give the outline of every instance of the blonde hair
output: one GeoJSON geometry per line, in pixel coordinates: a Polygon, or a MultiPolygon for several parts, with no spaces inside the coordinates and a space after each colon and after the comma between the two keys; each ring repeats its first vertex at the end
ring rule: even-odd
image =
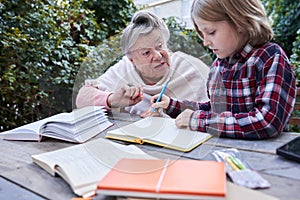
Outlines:
{"type": "Polygon", "coordinates": [[[133,46],[138,38],[145,35],[149,34],[154,30],[160,30],[164,41],[166,45],[168,41],[170,36],[170,33],[168,28],[164,21],[154,14],[148,11],[143,10],[135,13],[129,25],[123,30],[120,43],[121,43],[122,53],[127,54],[132,46],[133,46]]]}
{"type": "Polygon", "coordinates": [[[191,10],[191,17],[196,30],[202,38],[202,34],[195,23],[195,19],[202,19],[208,21],[214,22],[221,21],[226,21],[231,24],[238,29],[243,30],[248,34],[248,42],[254,46],[263,44],[270,41],[273,37],[273,31],[270,25],[264,8],[262,4],[259,0],[194,0],[191,10]]]}

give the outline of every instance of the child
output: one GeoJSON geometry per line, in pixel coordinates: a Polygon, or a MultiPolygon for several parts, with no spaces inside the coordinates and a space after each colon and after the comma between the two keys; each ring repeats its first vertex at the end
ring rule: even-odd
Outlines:
{"type": "Polygon", "coordinates": [[[159,103],[154,103],[157,95],[152,98],[152,107],[157,108],[161,107],[166,109],[167,114],[175,118],[176,126],[180,128],[188,126],[191,130],[207,132],[225,137],[251,139],[262,139],[275,137],[279,135],[287,125],[294,106],[296,93],[295,78],[292,67],[285,53],[279,45],[270,42],[273,34],[263,7],[259,0],[194,0],[191,11],[191,16],[196,30],[203,41],[204,45],[209,47],[217,57],[211,67],[207,84],[210,101],[205,103],[199,103],[188,101],[180,102],[164,95],[159,103]]]}

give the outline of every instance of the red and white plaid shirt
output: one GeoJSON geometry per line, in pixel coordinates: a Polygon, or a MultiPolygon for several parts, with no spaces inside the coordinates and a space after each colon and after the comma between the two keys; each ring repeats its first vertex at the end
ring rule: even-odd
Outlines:
{"type": "Polygon", "coordinates": [[[216,59],[212,65],[210,71],[209,79],[207,84],[210,101],[203,103],[187,101],[180,102],[175,99],[171,99],[170,105],[167,109],[167,114],[174,118],[180,114],[183,110],[188,108],[194,110],[190,120],[189,129],[211,133],[223,137],[251,139],[264,139],[278,136],[284,129],[288,123],[295,102],[296,90],[296,81],[293,69],[286,55],[279,45],[272,43],[267,43],[259,47],[253,47],[248,44],[239,52],[228,59],[216,59]]]}

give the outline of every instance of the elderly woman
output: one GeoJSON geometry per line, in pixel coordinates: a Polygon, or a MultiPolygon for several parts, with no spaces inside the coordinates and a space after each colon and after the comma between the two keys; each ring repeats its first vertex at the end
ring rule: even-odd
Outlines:
{"type": "Polygon", "coordinates": [[[91,105],[100,105],[104,106],[108,109],[115,108],[134,114],[141,114],[150,107],[151,97],[160,92],[167,81],[170,80],[167,88],[164,94],[179,99],[186,99],[194,101],[207,101],[206,83],[208,75],[209,69],[203,62],[196,58],[181,52],[172,53],[168,50],[167,45],[170,34],[166,24],[159,18],[150,12],[144,11],[139,11],[133,17],[131,22],[124,30],[121,37],[121,46],[122,50],[125,55],[118,63],[111,67],[97,79],[85,81],[85,85],[80,89],[76,99],[76,104],[78,108],[91,105]]]}

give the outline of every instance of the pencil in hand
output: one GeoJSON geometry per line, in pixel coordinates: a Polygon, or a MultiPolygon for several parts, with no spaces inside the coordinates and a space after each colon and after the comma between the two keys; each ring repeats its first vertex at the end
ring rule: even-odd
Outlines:
{"type": "MultiPolygon", "coordinates": [[[[158,101],[159,103],[161,99],[169,83],[171,78],[169,78],[162,89],[157,99],[156,100],[156,104],[158,101]]],[[[150,111],[154,112],[155,110],[155,108],[151,108],[153,109],[150,111]]]]}

